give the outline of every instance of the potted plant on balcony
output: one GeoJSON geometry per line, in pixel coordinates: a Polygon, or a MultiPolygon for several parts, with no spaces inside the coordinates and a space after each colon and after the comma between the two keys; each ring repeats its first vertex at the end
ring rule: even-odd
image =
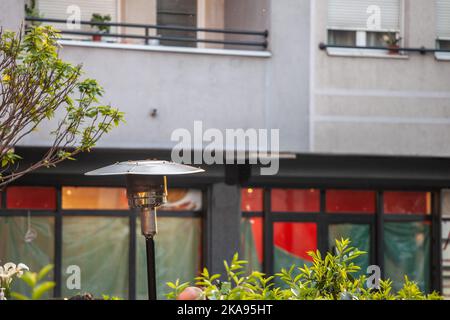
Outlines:
{"type": "Polygon", "coordinates": [[[390,33],[383,36],[383,41],[385,42],[388,49],[388,53],[391,54],[399,54],[400,45],[399,44],[402,39],[403,38],[396,36],[398,35],[394,33],[390,33]]]}
{"type": "Polygon", "coordinates": [[[108,13],[108,15],[102,15],[97,13],[93,13],[90,22],[92,22],[91,27],[98,30],[98,34],[93,35],[93,41],[101,41],[102,39],[102,34],[108,34],[110,31],[110,26],[108,25],[99,25],[95,23],[102,23],[109,22],[111,21],[111,17],[108,13]]]}

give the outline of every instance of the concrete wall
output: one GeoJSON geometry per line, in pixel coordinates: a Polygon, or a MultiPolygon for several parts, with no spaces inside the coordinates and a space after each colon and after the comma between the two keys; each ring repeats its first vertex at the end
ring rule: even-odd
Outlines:
{"type": "MultiPolygon", "coordinates": [[[[326,52],[318,50],[318,43],[327,41],[326,25],[327,21],[327,1],[316,1],[313,18],[314,34],[312,61],[314,66],[312,77],[311,123],[312,127],[311,151],[333,153],[403,155],[450,156],[450,145],[447,140],[450,135],[450,63],[436,60],[435,56],[431,54],[424,56],[417,53],[410,53],[404,60],[389,56],[381,58],[328,56],[326,52]]],[[[417,47],[423,46],[433,48],[435,44],[435,12],[434,1],[404,0],[404,46],[417,47]]]]}
{"type": "MultiPolygon", "coordinates": [[[[97,79],[106,89],[104,102],[113,104],[126,112],[127,123],[103,138],[98,146],[113,148],[171,148],[175,143],[170,141],[171,133],[178,128],[185,128],[192,131],[194,120],[203,120],[204,128],[233,129],[243,128],[280,129],[281,151],[303,152],[308,150],[309,62],[309,0],[284,0],[272,2],[268,24],[273,26],[271,30],[271,51],[273,56],[268,58],[241,56],[131,50],[125,49],[101,48],[102,44],[65,45],[61,52],[64,59],[77,63],[83,63],[87,76],[97,79]],[[149,116],[153,108],[158,110],[156,119],[149,116]],[[292,32],[292,26],[296,27],[296,32],[292,32]]],[[[44,128],[25,139],[24,145],[45,145],[49,144],[48,133],[44,128]]]]}
{"type": "Polygon", "coordinates": [[[1,0],[0,5],[0,25],[2,28],[16,31],[20,28],[23,21],[24,15],[24,8],[25,0],[1,0]]]}

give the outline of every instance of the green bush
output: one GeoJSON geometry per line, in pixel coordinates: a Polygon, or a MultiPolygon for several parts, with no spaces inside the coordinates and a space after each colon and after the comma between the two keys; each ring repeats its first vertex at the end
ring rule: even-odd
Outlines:
{"type": "MultiPolygon", "coordinates": [[[[219,300],[442,300],[441,296],[435,292],[428,294],[423,293],[415,282],[411,281],[405,275],[403,288],[396,293],[392,292],[392,280],[380,280],[379,288],[367,288],[366,283],[367,279],[365,275],[357,277],[355,275],[361,268],[354,263],[355,259],[367,253],[350,246],[350,240],[346,239],[336,240],[335,253],[327,253],[324,258],[319,251],[307,253],[312,257],[313,261],[311,266],[296,267],[295,265],[288,269],[283,269],[272,277],[257,271],[252,271],[249,275],[245,275],[245,266],[247,262],[238,258],[238,254],[235,254],[230,264],[224,262],[226,273],[226,281],[221,281],[222,276],[218,274],[211,275],[206,268],[196,280],[195,285],[201,289],[201,293],[198,299],[219,300]],[[275,278],[281,280],[282,286],[276,286],[275,278]]],[[[177,299],[183,291],[191,285],[190,283],[182,283],[178,281],[166,283],[171,290],[166,296],[170,299],[177,299]]]]}

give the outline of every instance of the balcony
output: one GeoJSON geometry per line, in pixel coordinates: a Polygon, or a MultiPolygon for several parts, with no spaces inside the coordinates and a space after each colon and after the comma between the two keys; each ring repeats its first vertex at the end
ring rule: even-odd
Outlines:
{"type": "Polygon", "coordinates": [[[105,43],[112,44],[150,46],[154,49],[160,47],[176,47],[208,49],[264,51],[268,48],[267,11],[267,1],[259,1],[257,6],[255,1],[243,2],[231,0],[196,0],[180,1],[176,0],[142,1],[133,0],[123,1],[114,0],[104,1],[93,1],[79,0],[70,5],[67,1],[45,0],[38,0],[34,12],[26,18],[28,25],[43,24],[51,24],[61,31],[64,40],[105,43]]]}

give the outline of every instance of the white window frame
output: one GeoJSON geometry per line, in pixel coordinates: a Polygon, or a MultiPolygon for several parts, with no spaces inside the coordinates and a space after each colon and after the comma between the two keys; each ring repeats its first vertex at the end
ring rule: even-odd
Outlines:
{"type": "MultiPolygon", "coordinates": [[[[357,28],[352,29],[346,28],[335,28],[327,26],[327,37],[330,30],[331,31],[352,31],[356,33],[355,36],[356,37],[355,46],[362,47],[367,47],[367,32],[386,32],[395,33],[397,37],[402,37],[400,42],[400,46],[403,46],[404,42],[404,38],[405,22],[405,0],[400,0],[400,15],[399,19],[400,23],[400,30],[390,30],[386,29],[374,30],[361,29],[357,28]]],[[[381,50],[358,48],[327,48],[328,55],[333,56],[355,56],[364,57],[404,59],[409,57],[405,54],[395,54],[393,55],[388,53],[388,50],[381,50]]],[[[328,38],[327,41],[328,44],[328,38]]]]}
{"type": "MultiPolygon", "coordinates": [[[[438,60],[446,61],[450,61],[450,52],[435,52],[435,58],[438,60]]],[[[438,43],[439,41],[443,41],[450,42],[450,37],[447,37],[439,36],[438,32],[438,28],[437,23],[435,27],[436,39],[436,48],[438,47],[438,43]]],[[[436,2],[437,1],[433,0],[435,3],[436,5],[436,2]]],[[[437,13],[436,11],[435,14],[437,13]]]]}

